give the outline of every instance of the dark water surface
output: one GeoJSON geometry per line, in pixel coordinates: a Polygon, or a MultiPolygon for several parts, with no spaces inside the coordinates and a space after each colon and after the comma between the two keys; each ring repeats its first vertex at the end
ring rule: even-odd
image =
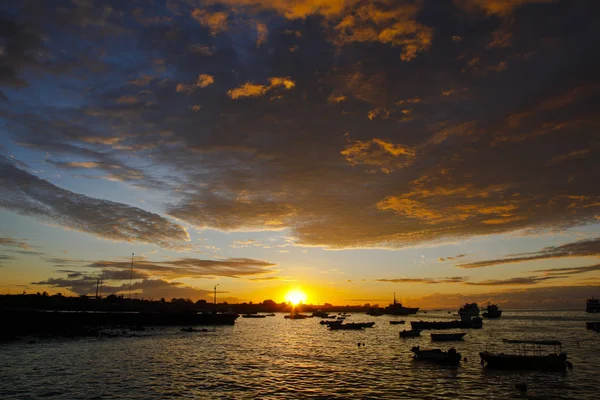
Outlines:
{"type": "Polygon", "coordinates": [[[134,337],[69,339],[35,339],[37,343],[26,343],[29,339],[0,345],[0,399],[139,399],[162,398],[302,398],[499,399],[512,398],[535,399],[600,399],[600,334],[585,329],[585,320],[600,320],[600,316],[570,311],[544,312],[507,311],[500,320],[486,320],[482,330],[467,330],[464,342],[431,344],[429,331],[423,331],[421,338],[400,339],[398,331],[409,328],[409,320],[448,319],[450,315],[441,312],[405,317],[372,317],[354,313],[347,321],[376,321],[376,327],[362,331],[329,331],[319,323],[320,319],[286,320],[282,314],[262,319],[239,319],[234,326],[209,328],[209,332],[186,333],[175,327],[151,329],[134,337]],[[501,344],[501,338],[526,339],[559,339],[574,366],[573,370],[559,373],[490,371],[481,366],[478,354],[489,343],[501,344]],[[417,345],[447,349],[453,345],[468,360],[457,367],[447,367],[412,361],[410,348],[417,345]],[[528,392],[523,394],[513,386],[522,382],[528,383],[528,392]],[[408,325],[389,325],[389,319],[405,319],[408,325]]]}

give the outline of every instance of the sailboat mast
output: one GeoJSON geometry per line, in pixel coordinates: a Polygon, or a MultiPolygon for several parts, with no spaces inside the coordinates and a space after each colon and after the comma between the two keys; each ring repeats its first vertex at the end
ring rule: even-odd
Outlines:
{"type": "Polygon", "coordinates": [[[129,294],[129,299],[131,299],[131,293],[132,283],[133,265],[134,253],[132,253],[131,265],[130,272],[130,277],[129,294]]]}

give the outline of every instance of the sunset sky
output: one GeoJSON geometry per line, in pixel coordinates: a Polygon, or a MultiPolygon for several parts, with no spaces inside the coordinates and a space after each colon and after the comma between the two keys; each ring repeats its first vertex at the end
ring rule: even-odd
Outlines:
{"type": "Polygon", "coordinates": [[[218,299],[230,302],[273,300],[280,302],[291,288],[305,291],[310,303],[387,305],[395,295],[407,305],[429,308],[455,307],[467,301],[494,301],[506,307],[585,307],[585,298],[600,295],[600,1],[504,0],[111,0],[21,0],[0,3],[0,293],[34,293],[95,294],[97,276],[104,277],[103,295],[128,292],[131,255],[135,253],[132,291],[143,298],[179,297],[212,299],[212,288],[219,283],[218,299]]]}

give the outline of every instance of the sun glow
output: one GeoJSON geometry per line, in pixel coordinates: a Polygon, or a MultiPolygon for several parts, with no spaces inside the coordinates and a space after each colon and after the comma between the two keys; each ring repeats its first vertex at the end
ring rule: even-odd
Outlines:
{"type": "Polygon", "coordinates": [[[285,296],[285,300],[293,304],[294,305],[296,305],[302,302],[302,303],[306,303],[307,297],[306,293],[305,293],[301,290],[297,289],[293,289],[288,292],[285,296]]]}

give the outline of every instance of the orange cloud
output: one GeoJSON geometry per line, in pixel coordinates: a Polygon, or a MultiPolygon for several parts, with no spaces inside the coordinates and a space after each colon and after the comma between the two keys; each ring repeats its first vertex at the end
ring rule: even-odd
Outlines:
{"type": "Polygon", "coordinates": [[[181,93],[191,93],[198,88],[204,88],[214,83],[214,77],[210,75],[204,74],[199,74],[196,83],[188,85],[187,84],[179,83],[176,86],[176,92],[181,93]]]}
{"type": "Polygon", "coordinates": [[[274,77],[269,79],[269,85],[254,84],[250,82],[245,83],[241,87],[229,90],[227,93],[231,99],[236,99],[246,97],[255,97],[262,96],[268,91],[278,87],[283,87],[288,90],[295,87],[295,82],[287,77],[274,77]]]}
{"type": "Polygon", "coordinates": [[[369,141],[356,141],[345,148],[341,153],[351,165],[370,165],[377,166],[383,172],[390,173],[396,168],[400,168],[413,163],[415,156],[414,150],[400,144],[395,144],[376,138],[369,141]]]}
{"type": "Polygon", "coordinates": [[[206,10],[198,9],[194,9],[191,14],[192,18],[202,25],[209,28],[213,36],[217,34],[228,30],[228,22],[227,22],[229,14],[226,12],[216,12],[212,13],[206,10]]]}
{"type": "Polygon", "coordinates": [[[454,0],[455,5],[468,12],[480,12],[482,11],[489,15],[495,15],[503,17],[509,16],[511,14],[517,9],[527,4],[544,3],[550,3],[555,0],[454,0]]]}

